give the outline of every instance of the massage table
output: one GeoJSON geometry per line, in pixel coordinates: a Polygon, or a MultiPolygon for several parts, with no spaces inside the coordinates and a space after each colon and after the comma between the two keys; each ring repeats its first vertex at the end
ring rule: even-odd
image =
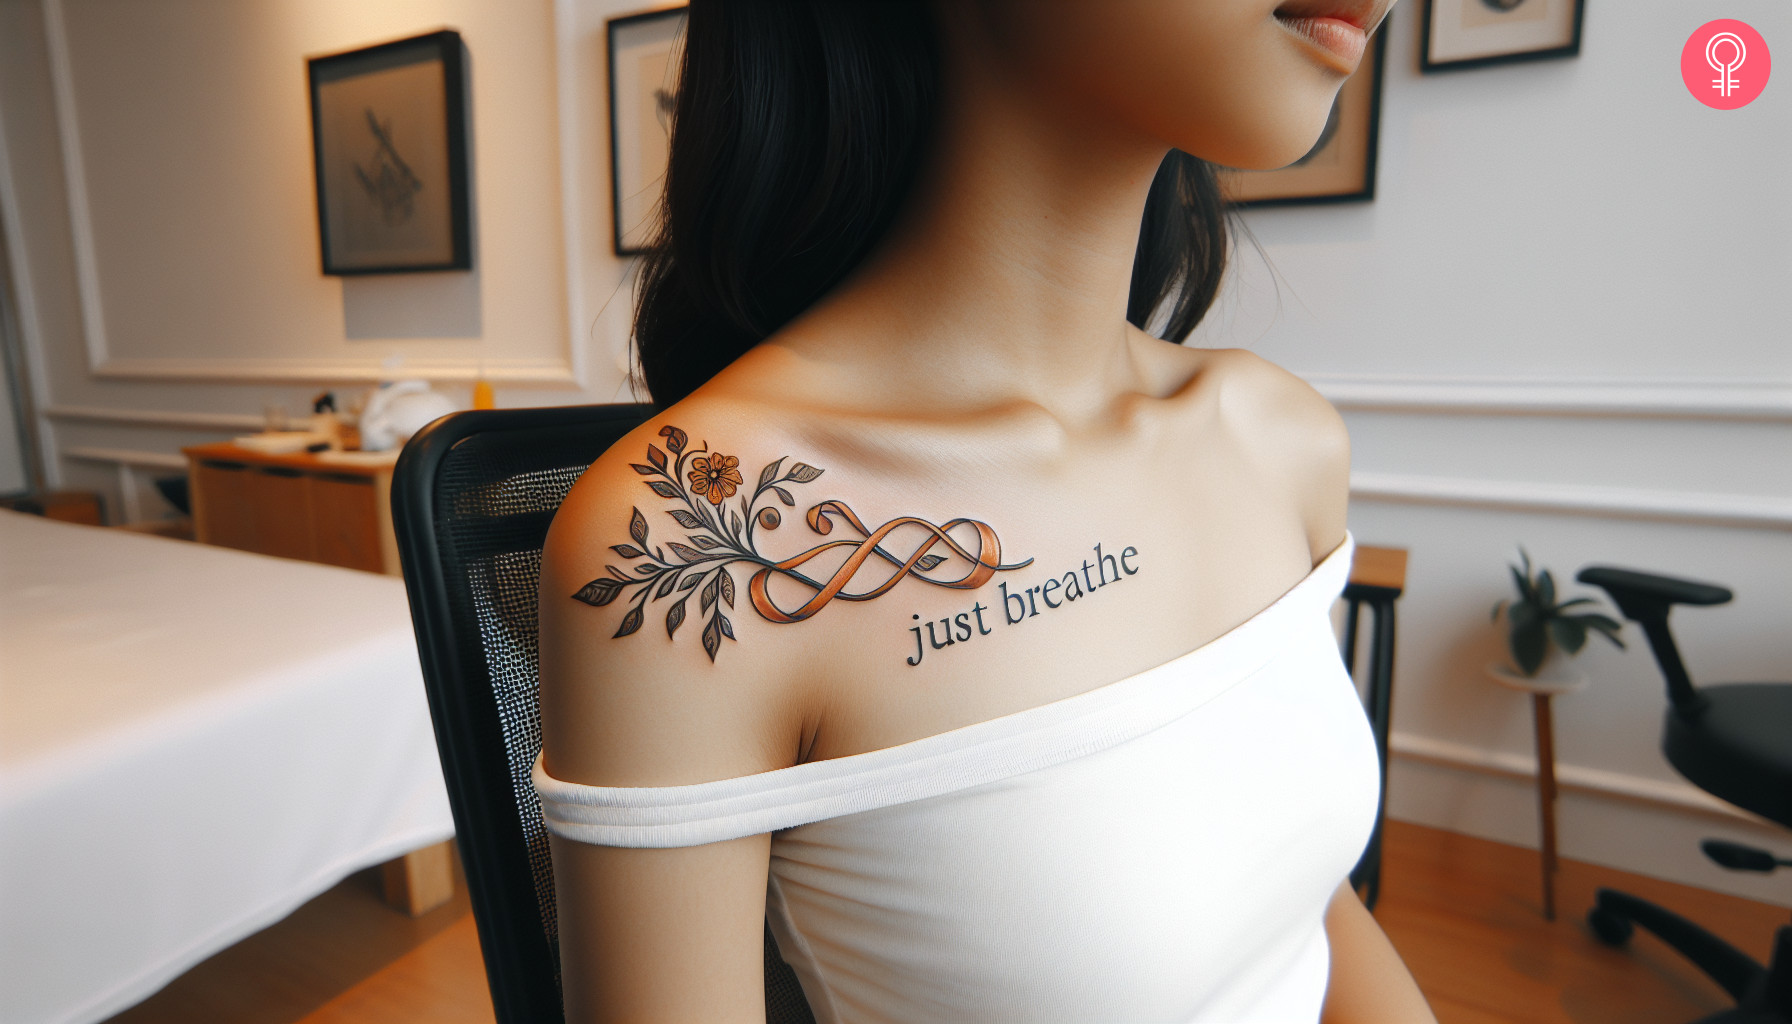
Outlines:
{"type": "Polygon", "coordinates": [[[0,511],[0,1020],[10,1024],[80,1024],[102,1020],[145,998],[196,963],[271,924],[352,872],[442,844],[453,833],[402,582],[393,577],[0,511]]]}

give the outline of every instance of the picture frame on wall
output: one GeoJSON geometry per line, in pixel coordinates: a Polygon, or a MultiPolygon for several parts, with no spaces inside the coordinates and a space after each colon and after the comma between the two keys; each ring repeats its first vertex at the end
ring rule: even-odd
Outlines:
{"type": "Polygon", "coordinates": [[[1356,70],[1339,90],[1321,134],[1307,154],[1283,168],[1268,170],[1219,169],[1218,176],[1223,195],[1233,206],[1248,207],[1367,201],[1374,199],[1383,70],[1385,62],[1386,32],[1376,32],[1356,70]]]}
{"type": "Polygon", "coordinates": [[[1506,63],[1577,56],[1580,50],[1585,0],[1424,0],[1421,36],[1421,71],[1428,72],[1474,68],[1506,63]]]}
{"type": "Polygon", "coordinates": [[[671,125],[681,58],[686,8],[680,5],[610,19],[606,24],[608,45],[614,252],[621,257],[646,253],[665,186],[671,125]]]}
{"type": "Polygon", "coordinates": [[[463,41],[457,32],[446,30],[308,60],[317,207],[323,274],[352,275],[469,269],[473,268],[467,148],[466,60],[463,41]]]}

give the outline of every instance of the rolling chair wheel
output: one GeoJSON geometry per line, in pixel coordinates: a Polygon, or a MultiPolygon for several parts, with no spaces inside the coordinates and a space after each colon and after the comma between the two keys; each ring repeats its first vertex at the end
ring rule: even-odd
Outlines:
{"type": "Polygon", "coordinates": [[[1631,920],[1601,907],[1596,906],[1588,912],[1587,923],[1597,938],[1606,945],[1616,948],[1625,946],[1634,933],[1635,926],[1631,920]]]}

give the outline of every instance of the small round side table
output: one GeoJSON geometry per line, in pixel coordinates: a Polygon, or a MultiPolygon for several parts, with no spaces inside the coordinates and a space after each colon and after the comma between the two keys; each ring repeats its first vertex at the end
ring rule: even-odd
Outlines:
{"type": "Polygon", "coordinates": [[[1497,684],[1531,694],[1534,720],[1538,768],[1538,799],[1542,841],[1541,848],[1541,864],[1543,911],[1546,920],[1555,920],[1554,879],[1557,868],[1557,845],[1555,807],[1557,797],[1551,700],[1554,696],[1580,689],[1588,681],[1584,674],[1546,663],[1546,669],[1553,669],[1534,677],[1528,677],[1502,664],[1490,662],[1486,667],[1486,675],[1497,684]]]}

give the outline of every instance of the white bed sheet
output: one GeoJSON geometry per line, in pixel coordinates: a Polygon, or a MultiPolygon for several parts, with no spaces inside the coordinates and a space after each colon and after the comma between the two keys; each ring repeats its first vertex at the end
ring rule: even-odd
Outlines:
{"type": "Polygon", "coordinates": [[[453,828],[429,720],[403,585],[400,579],[0,511],[0,1019],[9,1024],[67,1024],[100,1020],[146,997],[192,965],[280,918],[353,871],[451,837],[453,828]]]}

